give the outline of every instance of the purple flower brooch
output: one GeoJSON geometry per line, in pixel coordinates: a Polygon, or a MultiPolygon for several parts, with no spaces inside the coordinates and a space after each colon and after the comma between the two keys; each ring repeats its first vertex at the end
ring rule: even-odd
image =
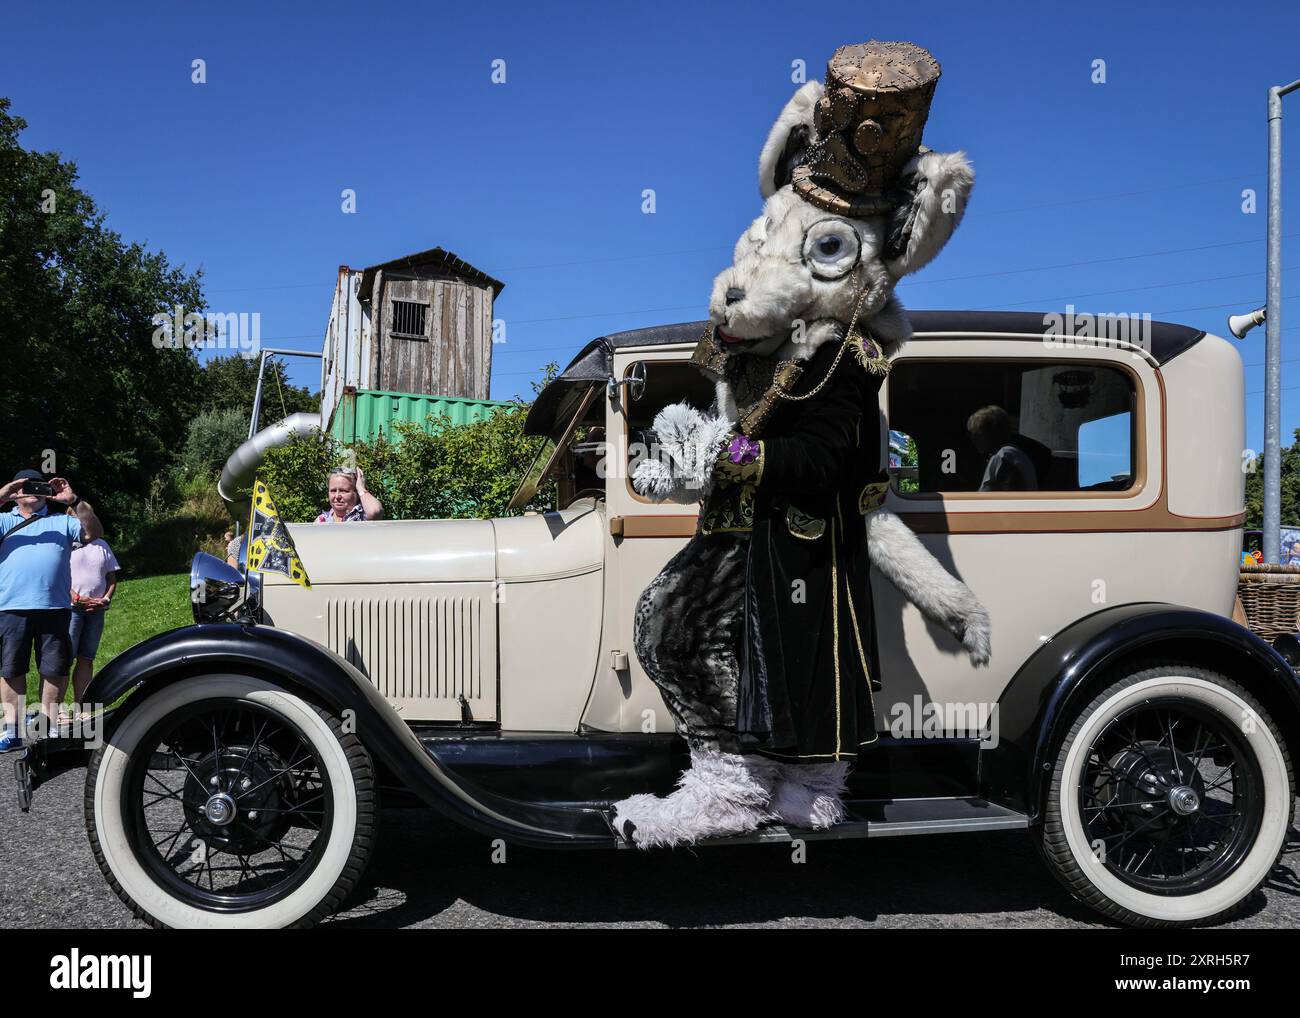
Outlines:
{"type": "Polygon", "coordinates": [[[728,447],[728,458],[732,463],[740,465],[752,463],[758,458],[760,450],[760,444],[743,434],[737,434],[732,438],[728,447]]]}

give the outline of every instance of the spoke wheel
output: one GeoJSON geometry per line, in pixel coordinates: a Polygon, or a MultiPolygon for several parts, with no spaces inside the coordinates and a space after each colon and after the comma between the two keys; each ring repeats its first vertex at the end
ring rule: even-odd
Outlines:
{"type": "Polygon", "coordinates": [[[1109,870],[1119,879],[1135,887],[1158,894],[1194,894],[1223,880],[1244,860],[1261,824],[1264,800],[1261,770],[1237,726],[1199,704],[1163,697],[1134,706],[1113,717],[1094,739],[1078,786],[1079,808],[1088,837],[1109,870]]]}
{"type": "Polygon", "coordinates": [[[159,689],[137,691],[89,765],[86,784],[86,823],[95,857],[112,888],[140,919],[159,927],[237,928],[310,926],[335,911],[358,882],[372,850],[377,817],[373,766],[363,744],[334,716],[291,691],[252,676],[211,675],[181,680],[159,689]]]}
{"type": "Polygon", "coordinates": [[[1151,928],[1223,922],[1240,912],[1267,878],[1283,849],[1293,810],[1291,764],[1285,740],[1266,711],[1243,687],[1215,671],[1179,662],[1160,662],[1128,667],[1075,714],[1058,748],[1037,836],[1040,851],[1052,872],[1076,897],[1118,923],[1151,928]]]}
{"type": "Polygon", "coordinates": [[[320,860],[333,820],[331,787],[325,767],[304,734],[264,706],[227,700],[197,703],[159,722],[144,738],[130,765],[126,780],[140,861],[179,895],[204,908],[232,911],[255,910],[287,895],[305,879],[320,860]]]}

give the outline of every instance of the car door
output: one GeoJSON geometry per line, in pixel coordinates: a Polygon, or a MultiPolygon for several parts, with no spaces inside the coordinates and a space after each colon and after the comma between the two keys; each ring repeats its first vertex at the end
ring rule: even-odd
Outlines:
{"type": "Polygon", "coordinates": [[[1035,649],[1070,622],[1113,604],[1165,595],[1177,602],[1177,569],[1161,581],[1152,578],[1176,529],[1164,495],[1163,394],[1156,365],[1145,354],[1095,347],[1059,348],[1035,336],[918,336],[898,354],[880,394],[880,408],[890,427],[891,482],[884,507],[900,516],[944,567],[970,587],[991,615],[992,657],[988,668],[975,668],[954,637],[928,620],[873,568],[871,572],[880,659],[877,728],[916,726],[917,707],[933,704],[958,717],[988,716],[1011,677],[1035,649]],[[1001,444],[999,425],[1011,428],[1004,442],[990,453],[990,435],[1001,444]]]}
{"type": "Polygon", "coordinates": [[[636,494],[630,483],[630,471],[644,452],[638,445],[639,431],[649,428],[656,413],[666,405],[684,400],[701,409],[708,409],[713,400],[713,387],[688,360],[694,347],[674,345],[650,348],[625,348],[614,353],[613,367],[615,379],[627,379],[636,363],[645,363],[645,387],[637,399],[627,386],[619,386],[612,397],[607,397],[605,479],[608,532],[606,554],[605,631],[608,635],[608,652],[582,722],[596,729],[648,733],[671,733],[674,725],[658,690],[638,661],[633,645],[634,610],[641,593],[675,553],[683,547],[694,532],[699,504],[653,503],[636,494]]]}

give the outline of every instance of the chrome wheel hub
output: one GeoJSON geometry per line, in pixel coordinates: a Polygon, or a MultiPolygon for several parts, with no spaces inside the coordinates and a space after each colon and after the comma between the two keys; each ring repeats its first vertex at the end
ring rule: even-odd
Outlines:
{"type": "Polygon", "coordinates": [[[237,811],[234,801],[230,796],[224,793],[218,793],[208,799],[203,809],[206,819],[216,827],[227,827],[235,818],[237,811]]]}
{"type": "Polygon", "coordinates": [[[1168,794],[1168,802],[1173,811],[1180,816],[1189,816],[1197,812],[1200,807],[1200,798],[1195,789],[1187,785],[1178,785],[1170,790],[1168,794]]]}

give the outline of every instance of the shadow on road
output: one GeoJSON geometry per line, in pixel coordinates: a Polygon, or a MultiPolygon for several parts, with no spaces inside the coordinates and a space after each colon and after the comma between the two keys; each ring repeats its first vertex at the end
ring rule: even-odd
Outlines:
{"type": "MultiPolygon", "coordinates": [[[[807,843],[804,861],[796,861],[790,844],[645,853],[630,851],[549,851],[497,845],[423,810],[389,809],[382,814],[377,850],[361,886],[329,927],[644,925],[676,927],[744,925],[1019,928],[1102,926],[1103,922],[1059,887],[1038,858],[1026,831],[807,843]]],[[[40,790],[32,814],[19,813],[11,781],[0,780],[0,926],[66,928],[139,926],[114,896],[92,859],[82,821],[84,769],[61,774],[40,790]]],[[[1284,855],[1240,923],[1292,929],[1300,924],[1300,833],[1293,829],[1284,855]]]]}
{"type": "Polygon", "coordinates": [[[363,885],[331,926],[401,927],[423,923],[451,909],[459,900],[492,915],[541,924],[647,924],[677,927],[765,924],[795,925],[860,924],[906,915],[916,926],[1038,925],[1029,912],[1046,911],[1065,924],[1104,925],[1094,913],[1075,902],[1047,873],[1024,831],[808,844],[804,862],[795,861],[791,845],[699,849],[643,854],[632,852],[561,852],[505,847],[504,862],[484,838],[459,830],[418,810],[385,812],[380,842],[363,885]]]}

